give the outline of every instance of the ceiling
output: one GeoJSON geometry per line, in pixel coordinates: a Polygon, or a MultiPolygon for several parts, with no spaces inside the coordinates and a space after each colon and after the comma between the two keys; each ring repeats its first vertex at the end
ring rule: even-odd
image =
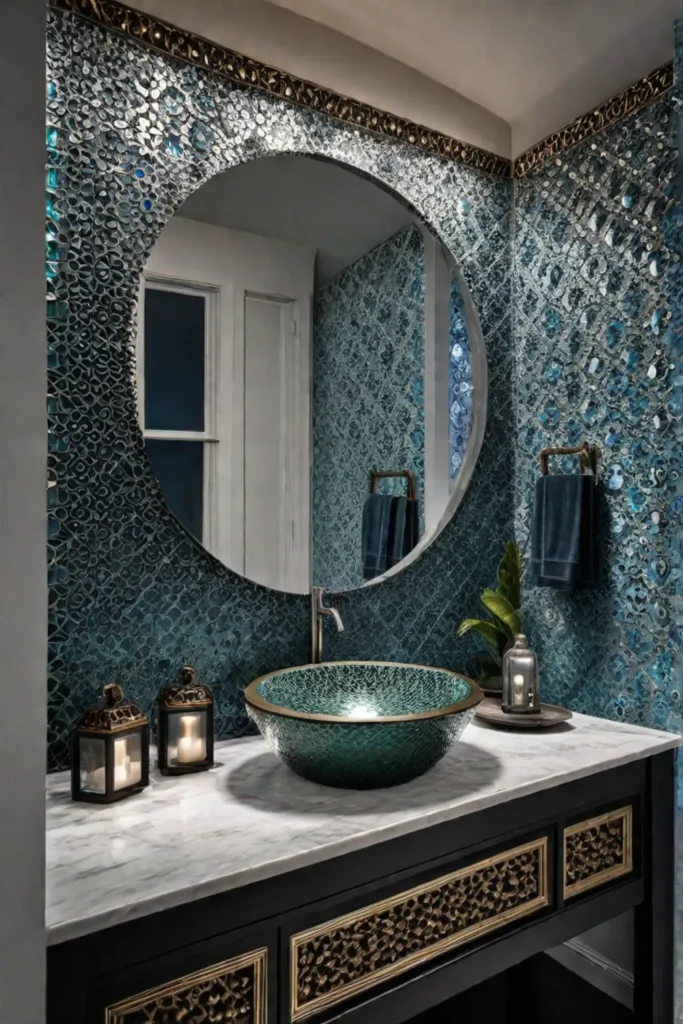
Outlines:
{"type": "Polygon", "coordinates": [[[671,58],[673,47],[673,23],[678,14],[679,0],[269,0],[275,4],[332,28],[408,65],[470,99],[513,124],[565,88],[580,89],[587,75],[591,83],[591,95],[602,93],[596,105],[671,58]]]}
{"type": "Polygon", "coordinates": [[[300,156],[286,155],[251,161],[233,168],[212,178],[194,193],[178,211],[178,216],[307,246],[316,250],[316,286],[323,285],[364,254],[408,224],[417,222],[409,210],[375,184],[350,171],[330,163],[300,156]]]}

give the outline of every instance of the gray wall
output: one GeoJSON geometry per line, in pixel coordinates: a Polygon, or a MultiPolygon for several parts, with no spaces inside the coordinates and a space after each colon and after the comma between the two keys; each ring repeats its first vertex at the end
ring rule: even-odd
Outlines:
{"type": "Polygon", "coordinates": [[[0,263],[0,687],[2,706],[0,729],[0,973],[0,1023],[5,1024],[38,1024],[44,1020],[44,797],[46,705],[45,408],[44,165],[44,6],[42,0],[22,0],[22,4],[0,4],[0,263]]]}

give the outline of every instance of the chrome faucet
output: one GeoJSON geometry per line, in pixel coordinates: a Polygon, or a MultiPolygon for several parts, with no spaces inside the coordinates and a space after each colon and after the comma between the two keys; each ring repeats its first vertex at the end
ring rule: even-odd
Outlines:
{"type": "Polygon", "coordinates": [[[339,611],[335,608],[327,607],[323,605],[324,588],[313,586],[311,594],[311,660],[314,665],[322,662],[323,648],[323,616],[329,616],[333,618],[338,632],[342,632],[344,628],[339,611]]]}

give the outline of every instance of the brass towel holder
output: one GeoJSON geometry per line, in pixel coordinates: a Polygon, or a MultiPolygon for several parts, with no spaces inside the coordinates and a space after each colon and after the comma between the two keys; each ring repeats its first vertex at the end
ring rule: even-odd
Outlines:
{"type": "Polygon", "coordinates": [[[407,481],[407,498],[411,501],[415,499],[415,478],[411,470],[388,471],[370,471],[370,493],[374,493],[377,479],[391,478],[405,478],[407,481]]]}
{"type": "Polygon", "coordinates": [[[539,459],[542,475],[548,475],[548,461],[550,456],[561,455],[579,455],[582,474],[590,469],[597,478],[598,461],[600,457],[600,450],[596,445],[585,442],[581,445],[566,447],[560,446],[543,448],[539,454],[539,459]]]}

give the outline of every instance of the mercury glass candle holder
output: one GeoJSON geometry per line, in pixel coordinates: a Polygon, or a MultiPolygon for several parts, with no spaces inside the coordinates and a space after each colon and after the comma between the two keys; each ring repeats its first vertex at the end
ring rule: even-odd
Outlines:
{"type": "Polygon", "coordinates": [[[517,714],[538,714],[540,710],[540,688],[537,656],[528,646],[526,637],[522,634],[517,634],[511,647],[504,653],[502,669],[502,689],[501,706],[504,713],[517,714]]]}

